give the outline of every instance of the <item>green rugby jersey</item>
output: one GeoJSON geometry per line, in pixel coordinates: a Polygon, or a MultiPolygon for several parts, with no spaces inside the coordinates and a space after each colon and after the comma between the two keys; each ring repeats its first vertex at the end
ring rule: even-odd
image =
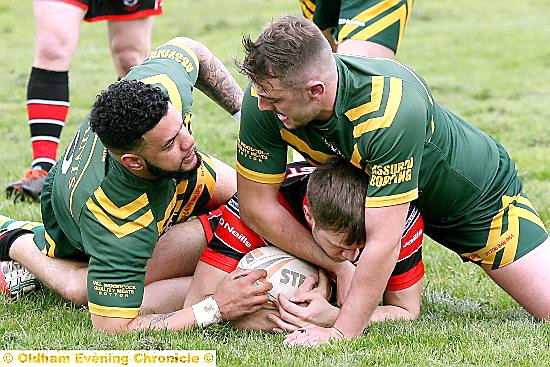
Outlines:
{"type": "MultiPolygon", "coordinates": [[[[54,255],[79,251],[89,257],[88,290],[90,312],[104,316],[131,318],[137,316],[142,301],[146,260],[150,258],[159,236],[173,224],[187,219],[209,201],[214,190],[215,174],[213,163],[207,155],[201,153],[204,162],[195,177],[179,183],[172,179],[160,179],[153,182],[136,177],[109,155],[97,136],[92,132],[87,118],[69,146],[48,177],[48,185],[51,189],[51,198],[42,203],[44,213],[54,213],[56,225],[48,231],[48,220],[44,219],[46,228],[45,239],[49,243],[48,255],[54,255]]],[[[193,86],[198,76],[198,62],[195,54],[176,38],[154,50],[149,58],[142,64],[133,68],[124,79],[134,79],[157,85],[170,97],[171,102],[182,114],[189,125],[193,86]]]]}
{"type": "Polygon", "coordinates": [[[333,117],[328,121],[313,121],[304,127],[293,131],[286,129],[272,111],[259,111],[254,91],[248,88],[244,97],[237,155],[237,170],[243,176],[253,181],[265,183],[279,183],[283,181],[287,154],[287,146],[291,146],[313,163],[321,163],[333,156],[343,157],[366,172],[370,177],[365,207],[383,207],[409,202],[416,199],[427,224],[448,223],[472,208],[493,205],[497,194],[502,194],[506,185],[516,175],[512,161],[508,158],[506,167],[499,167],[507,173],[494,180],[499,164],[499,145],[488,135],[435,102],[424,80],[408,67],[392,60],[335,55],[338,72],[338,88],[333,117]]]}

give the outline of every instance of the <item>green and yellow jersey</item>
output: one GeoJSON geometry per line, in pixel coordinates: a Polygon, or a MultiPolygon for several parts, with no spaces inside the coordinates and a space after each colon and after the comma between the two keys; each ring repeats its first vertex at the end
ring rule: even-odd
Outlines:
{"type": "Polygon", "coordinates": [[[314,22],[321,30],[332,29],[335,41],[339,43],[349,39],[369,41],[385,46],[396,53],[403,38],[405,29],[409,19],[413,4],[413,0],[300,0],[303,15],[314,22]]]}
{"type": "MultiPolygon", "coordinates": [[[[36,243],[44,253],[53,257],[79,257],[89,259],[88,282],[89,311],[101,316],[132,318],[138,315],[143,296],[145,267],[146,261],[150,258],[159,236],[174,224],[202,212],[202,208],[211,198],[214,191],[216,175],[213,162],[207,154],[200,153],[203,163],[194,177],[180,182],[172,179],[144,180],[132,174],[109,154],[86,120],[77,133],[69,147],[50,173],[45,185],[41,202],[45,230],[35,236],[36,243]]],[[[192,100],[192,90],[198,75],[198,61],[192,50],[175,38],[154,50],[149,58],[142,64],[133,68],[125,78],[157,85],[169,96],[172,104],[182,113],[185,123],[189,125],[192,100]]]]}
{"type": "MultiPolygon", "coordinates": [[[[237,172],[247,179],[262,183],[279,183],[283,181],[287,154],[287,146],[291,146],[314,164],[324,162],[335,155],[346,159],[370,176],[365,206],[369,208],[384,207],[415,201],[426,222],[426,233],[445,245],[462,254],[487,246],[489,226],[494,216],[503,209],[502,195],[515,196],[521,192],[521,183],[517,177],[514,164],[503,148],[493,138],[465,121],[436,102],[423,79],[408,67],[394,60],[335,55],[338,72],[338,87],[333,116],[329,121],[312,121],[305,127],[295,130],[287,130],[272,111],[260,111],[254,91],[248,88],[244,96],[237,154],[237,172]],[[482,220],[484,229],[475,234],[475,239],[464,234],[461,230],[469,231],[482,220]]],[[[536,235],[535,243],[545,237],[545,231],[536,235]]],[[[545,229],[539,218],[537,225],[545,229]]]]}

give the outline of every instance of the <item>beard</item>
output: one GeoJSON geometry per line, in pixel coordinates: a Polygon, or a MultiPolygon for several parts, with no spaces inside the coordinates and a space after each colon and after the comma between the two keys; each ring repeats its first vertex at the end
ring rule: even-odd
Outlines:
{"type": "Polygon", "coordinates": [[[195,148],[195,153],[197,160],[195,166],[191,168],[186,170],[182,169],[172,171],[163,169],[146,160],[145,161],[147,168],[151,174],[158,178],[170,179],[174,179],[178,182],[192,178],[196,174],[199,167],[202,163],[202,158],[195,148]]]}

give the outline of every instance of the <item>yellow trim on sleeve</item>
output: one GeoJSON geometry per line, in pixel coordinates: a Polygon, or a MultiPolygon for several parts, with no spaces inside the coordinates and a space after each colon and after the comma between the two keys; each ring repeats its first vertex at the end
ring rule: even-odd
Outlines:
{"type": "Polygon", "coordinates": [[[148,84],[160,84],[164,86],[168,93],[171,102],[181,115],[182,111],[182,98],[177,86],[173,80],[166,74],[160,74],[152,76],[139,80],[142,82],[148,84]]]}
{"type": "Polygon", "coordinates": [[[139,314],[140,308],[131,308],[111,307],[99,305],[95,304],[91,302],[88,302],[88,305],[90,313],[100,316],[121,318],[130,319],[136,318],[139,314]]]}
{"type": "Polygon", "coordinates": [[[184,38],[182,37],[177,37],[168,41],[159,47],[166,46],[172,46],[179,47],[190,55],[195,63],[198,71],[200,66],[199,61],[197,57],[195,52],[184,42],[184,38]]]}
{"type": "Polygon", "coordinates": [[[260,183],[274,184],[278,184],[284,181],[285,173],[277,174],[268,174],[256,172],[246,168],[238,162],[236,164],[236,171],[242,176],[252,181],[260,183]]]}
{"type": "Polygon", "coordinates": [[[285,129],[281,129],[280,132],[281,137],[287,142],[293,146],[297,148],[298,151],[306,154],[314,160],[320,163],[325,162],[331,158],[332,156],[322,152],[311,149],[307,144],[307,143],[302,140],[285,129]]]}
{"type": "Polygon", "coordinates": [[[349,110],[344,113],[350,121],[354,121],[365,115],[375,111],[379,110],[381,105],[383,93],[384,83],[384,76],[373,76],[372,79],[371,88],[370,101],[366,103],[354,108],[349,110]]]}
{"type": "Polygon", "coordinates": [[[404,193],[393,195],[381,197],[366,197],[365,207],[370,208],[377,208],[391,206],[405,203],[410,202],[418,197],[418,188],[414,189],[404,193]]]}
{"type": "Polygon", "coordinates": [[[400,105],[402,97],[402,87],[403,83],[401,79],[392,77],[390,79],[390,90],[384,115],[379,117],[369,119],[366,121],[355,126],[353,132],[354,137],[357,138],[366,133],[377,129],[390,127],[394,120],[400,105]]]}
{"type": "MultiPolygon", "coordinates": [[[[391,0],[387,1],[383,1],[374,6],[371,7],[358,14],[357,16],[352,19],[355,21],[363,22],[365,23],[374,18],[380,14],[388,10],[392,7],[398,4],[401,0],[391,0]]],[[[338,42],[340,42],[353,31],[359,27],[355,24],[347,24],[343,26],[338,35],[338,42]]]]}

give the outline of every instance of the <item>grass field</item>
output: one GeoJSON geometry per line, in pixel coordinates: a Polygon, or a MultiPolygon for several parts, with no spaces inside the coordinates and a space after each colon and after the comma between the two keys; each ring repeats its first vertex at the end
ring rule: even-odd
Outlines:
{"type": "MultiPolygon", "coordinates": [[[[316,349],[287,349],[281,345],[282,335],[237,332],[224,325],[184,332],[139,332],[115,336],[92,332],[87,309],[72,306],[44,289],[17,301],[0,298],[0,349],[216,349],[219,366],[348,366],[363,365],[424,366],[429,365],[550,366],[550,324],[536,322],[475,266],[462,263],[457,256],[429,240],[425,244],[426,283],[421,315],[416,322],[393,322],[372,326],[364,336],[350,342],[339,342],[316,349]]],[[[550,223],[550,59],[548,16],[548,0],[477,1],[473,0],[438,1],[417,0],[398,58],[416,69],[425,77],[438,100],[501,141],[515,160],[527,192],[548,227],[550,223]]],[[[30,1],[0,3],[0,46],[4,51],[0,60],[0,191],[10,181],[18,178],[30,162],[31,156],[24,104],[26,84],[33,54],[32,14],[30,1]]],[[[251,0],[223,1],[166,1],[165,14],[155,20],[154,45],[177,35],[186,35],[205,43],[234,71],[233,60],[242,58],[240,40],[243,33],[257,35],[267,19],[285,13],[298,13],[298,0],[257,1],[251,0]]],[[[88,110],[96,94],[116,78],[106,43],[105,23],[83,25],[81,42],[70,73],[71,107],[68,124],[63,133],[62,146],[66,145],[88,110]]],[[[201,147],[230,164],[234,163],[237,128],[228,115],[198,92],[193,113],[194,132],[201,147]]],[[[14,204],[0,195],[0,213],[19,218],[40,220],[39,206],[35,204],[14,204]]],[[[243,87],[246,81],[239,74],[238,80],[243,87]]]]}

